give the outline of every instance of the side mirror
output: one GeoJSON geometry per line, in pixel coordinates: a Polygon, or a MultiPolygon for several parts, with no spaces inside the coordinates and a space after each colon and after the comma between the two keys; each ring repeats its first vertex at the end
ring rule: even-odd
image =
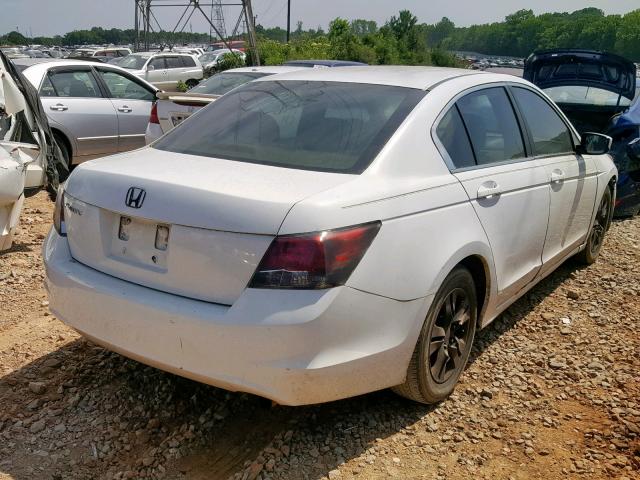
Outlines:
{"type": "Polygon", "coordinates": [[[147,71],[151,71],[155,70],[155,67],[152,65],[148,65],[147,67],[147,71]]]}
{"type": "Polygon", "coordinates": [[[628,155],[631,159],[638,160],[640,161],[640,137],[639,137],[630,142],[627,146],[627,151],[628,155]]]}
{"type": "Polygon", "coordinates": [[[578,154],[598,155],[605,154],[610,151],[612,144],[612,138],[606,135],[592,132],[584,132],[581,137],[581,142],[576,150],[578,154]]]}

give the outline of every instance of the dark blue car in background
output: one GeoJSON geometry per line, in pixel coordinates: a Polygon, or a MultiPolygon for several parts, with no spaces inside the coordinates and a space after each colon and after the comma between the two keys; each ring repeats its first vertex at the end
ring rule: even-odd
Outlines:
{"type": "Polygon", "coordinates": [[[614,216],[631,216],[640,212],[640,91],[635,64],[620,56],[603,52],[571,49],[557,49],[532,53],[525,62],[523,77],[544,90],[573,123],[579,133],[590,132],[602,133],[612,137],[613,143],[610,153],[619,171],[614,216]]]}

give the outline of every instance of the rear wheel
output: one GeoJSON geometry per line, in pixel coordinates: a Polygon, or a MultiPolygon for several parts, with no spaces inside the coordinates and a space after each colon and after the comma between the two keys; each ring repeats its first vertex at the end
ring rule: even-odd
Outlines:
{"type": "Polygon", "coordinates": [[[434,403],[444,400],[452,393],[469,357],[475,332],[477,316],[477,299],[474,282],[471,274],[465,267],[457,267],[446,278],[436,295],[428,313],[407,371],[406,382],[393,388],[396,393],[412,400],[423,403],[434,403]]]}
{"type": "Polygon", "coordinates": [[[604,242],[604,238],[610,222],[612,210],[612,196],[610,188],[606,188],[601,200],[585,247],[576,257],[580,262],[588,265],[594,263],[599,255],[604,242]]]}

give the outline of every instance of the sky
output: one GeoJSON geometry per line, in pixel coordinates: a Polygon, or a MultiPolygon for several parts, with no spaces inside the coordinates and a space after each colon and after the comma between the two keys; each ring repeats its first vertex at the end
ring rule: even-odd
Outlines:
{"type": "MultiPolygon", "coordinates": [[[[560,11],[571,11],[587,7],[597,7],[609,14],[622,14],[640,7],[640,0],[428,0],[291,0],[291,25],[294,30],[298,20],[302,21],[305,28],[327,27],[330,21],[338,16],[349,19],[361,18],[377,21],[380,25],[401,9],[410,9],[418,18],[420,23],[434,23],[446,16],[459,26],[500,21],[508,14],[523,8],[531,9],[536,13],[560,11]]],[[[63,34],[72,30],[100,26],[104,28],[133,28],[134,18],[134,0],[0,0],[0,34],[16,29],[28,36],[63,34]]],[[[253,0],[253,7],[258,23],[267,26],[286,26],[286,0],[253,0]]],[[[153,8],[161,25],[166,30],[172,30],[184,8],[173,7],[153,8]]],[[[209,28],[201,13],[195,12],[185,31],[208,32],[209,28]]],[[[240,11],[239,7],[225,7],[225,16],[228,30],[232,30],[240,11]]],[[[177,0],[168,3],[186,4],[188,0],[177,0]]],[[[229,3],[239,3],[238,0],[223,0],[229,3]]],[[[210,0],[200,0],[206,4],[210,0]]]]}

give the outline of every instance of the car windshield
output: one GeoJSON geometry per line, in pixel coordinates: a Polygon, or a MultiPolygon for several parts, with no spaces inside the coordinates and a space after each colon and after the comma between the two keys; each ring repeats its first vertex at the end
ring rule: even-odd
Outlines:
{"type": "Polygon", "coordinates": [[[235,73],[226,72],[224,73],[216,74],[188,91],[191,93],[195,93],[217,95],[223,95],[228,92],[237,87],[245,84],[257,78],[269,75],[270,74],[253,72],[235,73]]]}
{"type": "Polygon", "coordinates": [[[139,70],[143,68],[145,64],[149,57],[138,55],[129,55],[122,58],[122,61],[118,63],[118,66],[129,69],[139,70]]]}
{"type": "Polygon", "coordinates": [[[421,90],[394,86],[333,82],[307,81],[267,81],[249,83],[229,93],[191,117],[155,143],[153,147],[165,151],[299,169],[345,173],[360,173],[368,166],[408,114],[426,94],[421,90]]]}
{"type": "Polygon", "coordinates": [[[618,105],[618,100],[620,106],[627,106],[631,104],[631,100],[625,97],[619,97],[619,95],[613,92],[595,87],[577,86],[560,86],[556,87],[551,87],[544,90],[549,97],[557,103],[586,105],[607,106],[614,106],[618,105]]]}

